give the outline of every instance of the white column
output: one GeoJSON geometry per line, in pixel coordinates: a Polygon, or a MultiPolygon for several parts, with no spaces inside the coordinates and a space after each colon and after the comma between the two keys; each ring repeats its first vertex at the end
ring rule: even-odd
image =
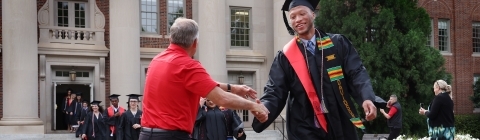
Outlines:
{"type": "MultiPolygon", "coordinates": [[[[285,44],[289,42],[293,37],[293,36],[289,34],[285,25],[282,12],[281,13],[281,8],[283,5],[285,1],[286,0],[273,0],[273,21],[274,27],[273,31],[274,37],[274,55],[278,54],[277,53],[277,51],[282,50],[285,44]]],[[[288,18],[288,12],[284,12],[287,16],[288,18]]]]}
{"type": "Polygon", "coordinates": [[[0,121],[0,134],[36,134],[44,132],[43,122],[40,119],[38,113],[38,62],[37,31],[37,5],[36,1],[30,0],[2,0],[2,26],[3,70],[3,117],[0,121]]]}
{"type": "Polygon", "coordinates": [[[121,95],[119,99],[120,100],[119,105],[125,108],[128,107],[126,103],[128,99],[126,95],[131,94],[141,94],[140,89],[140,17],[139,0],[110,0],[110,84],[110,94],[117,94],[121,95]]]}
{"type": "Polygon", "coordinates": [[[228,23],[226,16],[230,15],[227,9],[226,11],[227,6],[224,0],[198,0],[198,15],[200,20],[199,25],[200,36],[198,50],[199,56],[199,60],[206,69],[209,74],[216,80],[220,82],[227,82],[226,57],[226,48],[230,46],[227,42],[226,38],[227,34],[227,28],[226,24],[228,23]]]}

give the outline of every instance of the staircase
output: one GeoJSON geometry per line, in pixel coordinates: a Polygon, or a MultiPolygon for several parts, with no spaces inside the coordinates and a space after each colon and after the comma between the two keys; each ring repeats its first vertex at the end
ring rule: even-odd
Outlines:
{"type": "Polygon", "coordinates": [[[282,136],[278,130],[265,130],[261,133],[257,133],[253,131],[245,131],[245,133],[247,136],[246,140],[283,140],[282,136]]]}

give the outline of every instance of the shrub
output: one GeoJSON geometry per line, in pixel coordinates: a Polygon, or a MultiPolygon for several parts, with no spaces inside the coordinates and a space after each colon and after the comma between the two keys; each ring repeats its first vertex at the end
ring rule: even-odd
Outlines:
{"type": "Polygon", "coordinates": [[[456,115],[455,118],[455,122],[456,132],[458,133],[469,134],[473,137],[476,138],[480,138],[480,129],[478,129],[478,124],[480,124],[480,115],[478,114],[475,114],[471,115],[456,115]]]}

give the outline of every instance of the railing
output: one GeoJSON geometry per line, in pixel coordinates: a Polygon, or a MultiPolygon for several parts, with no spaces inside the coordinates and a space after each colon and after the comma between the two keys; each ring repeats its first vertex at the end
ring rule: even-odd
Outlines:
{"type": "Polygon", "coordinates": [[[40,26],[40,40],[39,38],[40,43],[52,43],[73,44],[94,45],[105,45],[104,36],[104,29],[83,28],[61,27],[56,26],[52,27],[44,27],[40,26]]]}
{"type": "Polygon", "coordinates": [[[281,128],[279,128],[280,126],[277,125],[278,122],[274,122],[273,125],[274,123],[274,130],[276,130],[280,131],[280,132],[282,136],[283,140],[288,140],[287,136],[285,132],[285,127],[286,121],[283,117],[282,115],[278,116],[281,118],[281,122],[278,123],[280,123],[281,127],[281,128]]]}

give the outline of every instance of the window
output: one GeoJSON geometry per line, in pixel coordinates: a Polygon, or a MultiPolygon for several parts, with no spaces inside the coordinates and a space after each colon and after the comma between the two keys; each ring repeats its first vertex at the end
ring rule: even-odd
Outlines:
{"type": "Polygon", "coordinates": [[[480,74],[474,74],[474,85],[476,81],[477,82],[479,79],[480,81],[480,74]]]}
{"type": "MultiPolygon", "coordinates": [[[[70,71],[55,71],[55,76],[58,77],[69,77],[70,71]]],[[[89,72],[82,72],[76,71],[76,77],[86,77],[88,78],[89,76],[89,72]]]]}
{"type": "Polygon", "coordinates": [[[140,3],[141,9],[140,7],[141,13],[141,30],[142,32],[151,33],[158,33],[158,24],[157,26],[158,20],[158,4],[157,0],[141,0],[141,5],[140,3]]]}
{"type": "Polygon", "coordinates": [[[231,7],[231,46],[249,47],[250,45],[250,8],[231,7]]]}
{"type": "Polygon", "coordinates": [[[81,2],[75,1],[76,2],[70,1],[59,1],[55,4],[57,4],[57,17],[56,22],[57,26],[64,27],[86,28],[88,21],[87,23],[87,19],[88,11],[85,9],[89,9],[85,6],[89,5],[85,2],[81,2]],[[74,23],[75,24],[70,24],[70,23],[74,23]]]}
{"type": "Polygon", "coordinates": [[[472,24],[473,30],[473,37],[472,35],[473,51],[475,53],[480,53],[480,22],[476,22],[472,24]]]}
{"type": "Polygon", "coordinates": [[[167,27],[168,33],[171,26],[178,17],[184,17],[184,0],[168,0],[168,18],[167,16],[168,24],[168,29],[167,27]]]}
{"type": "Polygon", "coordinates": [[[449,25],[448,20],[442,20],[440,19],[438,23],[438,28],[439,32],[438,36],[439,40],[439,50],[442,51],[450,51],[449,44],[449,25]]]}
{"type": "Polygon", "coordinates": [[[430,21],[431,25],[430,23],[431,27],[430,25],[431,29],[431,32],[427,35],[427,39],[426,46],[431,47],[433,47],[433,37],[432,39],[433,35],[433,21],[431,18],[430,21]]]}

